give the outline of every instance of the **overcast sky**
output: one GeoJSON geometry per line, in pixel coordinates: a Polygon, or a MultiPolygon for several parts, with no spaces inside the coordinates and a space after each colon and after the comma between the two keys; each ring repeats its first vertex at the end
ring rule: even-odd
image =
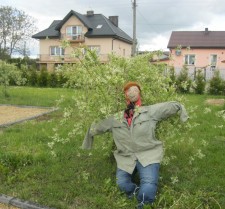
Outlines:
{"type": "MultiPolygon", "coordinates": [[[[208,27],[209,30],[220,31],[225,31],[225,0],[136,0],[137,5],[136,16],[137,27],[136,27],[139,50],[166,50],[169,39],[172,31],[193,31],[191,30],[201,31],[208,27]]],[[[87,10],[92,10],[96,13],[105,15],[106,17],[115,15],[119,17],[119,27],[132,37],[133,35],[133,13],[132,4],[133,0],[29,0],[1,0],[0,6],[10,6],[22,10],[27,14],[36,19],[36,25],[40,31],[44,30],[51,24],[53,20],[61,20],[72,10],[85,15],[87,10]]]]}

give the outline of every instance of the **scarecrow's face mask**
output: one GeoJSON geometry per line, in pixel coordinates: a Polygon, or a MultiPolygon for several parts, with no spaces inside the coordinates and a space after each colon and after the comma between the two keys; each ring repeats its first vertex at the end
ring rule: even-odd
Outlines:
{"type": "Polygon", "coordinates": [[[130,102],[135,102],[139,99],[140,91],[138,87],[136,86],[131,86],[126,92],[126,94],[127,100],[128,98],[130,102]]]}

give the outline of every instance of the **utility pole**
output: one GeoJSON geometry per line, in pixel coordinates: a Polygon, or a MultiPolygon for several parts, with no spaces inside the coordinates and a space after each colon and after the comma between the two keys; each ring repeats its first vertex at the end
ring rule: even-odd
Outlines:
{"type": "Polygon", "coordinates": [[[136,0],[133,0],[132,4],[133,12],[133,37],[132,52],[132,56],[135,56],[136,54],[136,47],[137,43],[136,36],[136,6],[137,8],[136,0]]]}

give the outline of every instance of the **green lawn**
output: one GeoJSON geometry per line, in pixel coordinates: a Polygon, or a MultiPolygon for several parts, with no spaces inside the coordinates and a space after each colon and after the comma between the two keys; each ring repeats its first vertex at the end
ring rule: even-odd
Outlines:
{"type": "MultiPolygon", "coordinates": [[[[51,137],[54,133],[54,129],[62,117],[62,109],[48,116],[9,127],[0,129],[0,193],[39,203],[40,204],[59,209],[102,209],[135,208],[136,200],[127,200],[117,189],[115,183],[115,176],[116,166],[110,151],[112,145],[111,136],[107,134],[96,137],[94,149],[90,151],[84,151],[80,149],[83,139],[82,135],[67,143],[56,146],[57,157],[53,157],[48,146],[51,137]],[[101,149],[105,146],[106,150],[101,149]]],[[[207,208],[225,208],[225,183],[224,179],[225,169],[224,157],[225,143],[225,118],[217,114],[225,108],[225,106],[218,106],[208,105],[204,102],[209,98],[223,98],[218,96],[202,95],[185,95],[185,105],[190,115],[190,121],[184,125],[183,132],[172,132],[164,135],[166,151],[165,160],[161,167],[159,191],[157,197],[155,208],[188,209],[196,208],[200,209],[207,208]]],[[[21,87],[11,87],[9,90],[10,98],[0,97],[0,104],[11,104],[41,106],[55,106],[58,99],[63,95],[65,100],[62,104],[62,108],[72,103],[70,97],[79,92],[68,89],[35,88],[21,87]]],[[[72,119],[60,131],[61,136],[66,136],[70,129],[76,121],[72,119]]]]}

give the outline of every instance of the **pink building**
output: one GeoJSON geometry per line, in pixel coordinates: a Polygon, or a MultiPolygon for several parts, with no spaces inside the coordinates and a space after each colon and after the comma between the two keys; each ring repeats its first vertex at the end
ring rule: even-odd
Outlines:
{"type": "Polygon", "coordinates": [[[222,77],[225,78],[225,31],[209,31],[208,28],[205,28],[205,31],[173,31],[168,44],[168,48],[170,49],[171,57],[168,61],[166,61],[168,65],[173,66],[178,73],[184,65],[188,67],[190,75],[194,75],[195,71],[199,69],[204,70],[205,76],[209,79],[213,74],[215,70],[219,70],[222,77]]]}

